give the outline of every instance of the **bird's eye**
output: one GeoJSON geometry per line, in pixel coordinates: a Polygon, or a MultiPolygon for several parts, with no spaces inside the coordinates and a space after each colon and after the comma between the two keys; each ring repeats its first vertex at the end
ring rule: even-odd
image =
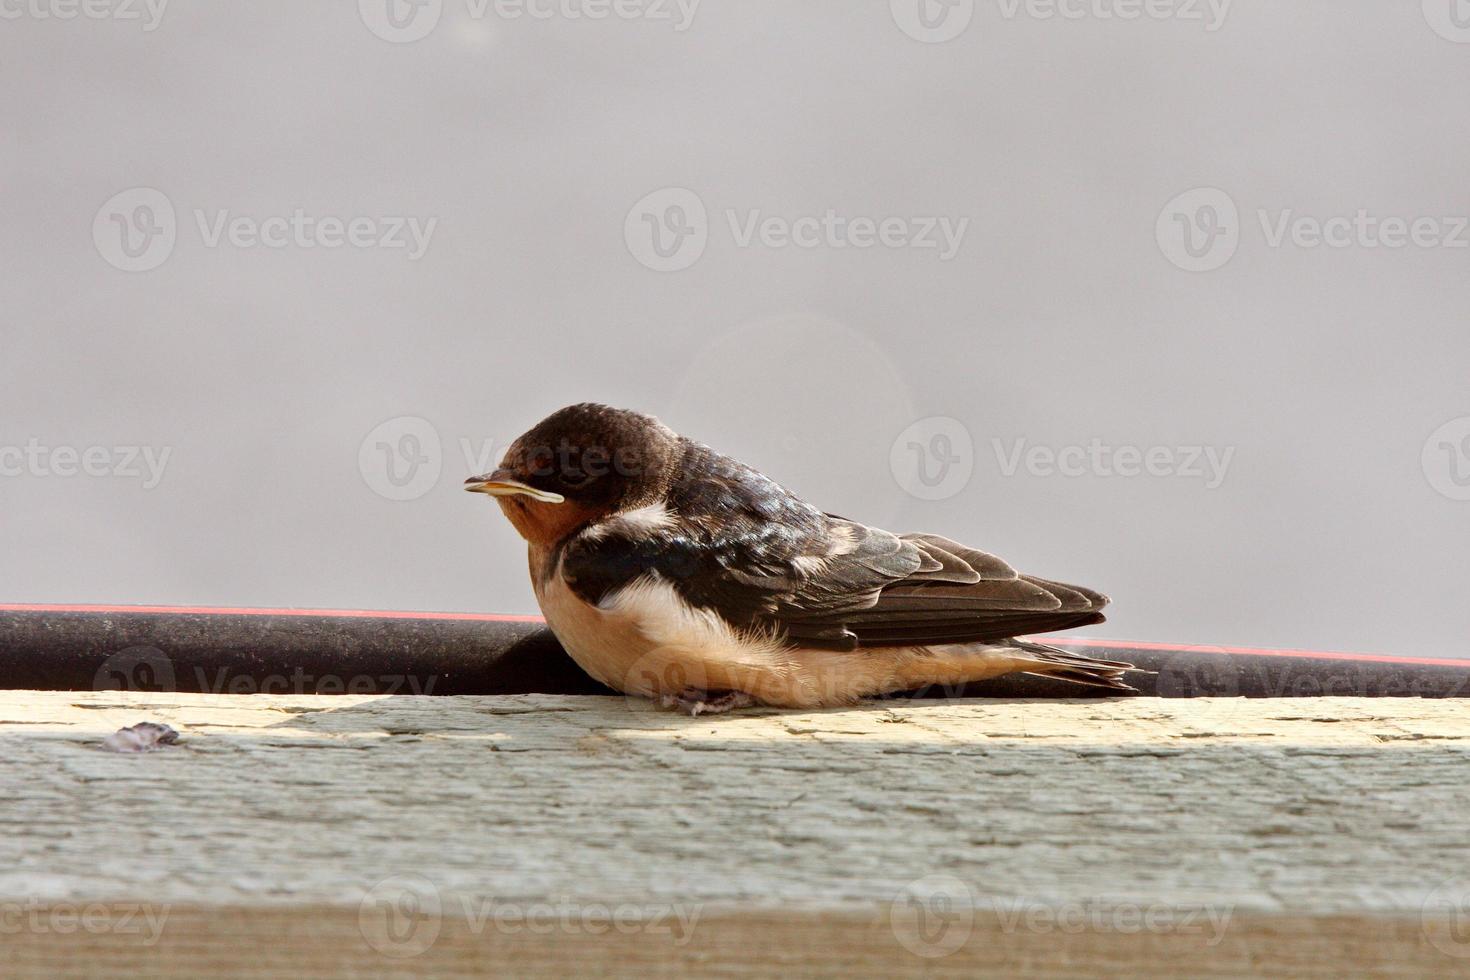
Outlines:
{"type": "Polygon", "coordinates": [[[532,457],[528,465],[529,475],[538,476],[546,476],[552,474],[553,464],[552,456],[548,453],[538,453],[532,457]]]}

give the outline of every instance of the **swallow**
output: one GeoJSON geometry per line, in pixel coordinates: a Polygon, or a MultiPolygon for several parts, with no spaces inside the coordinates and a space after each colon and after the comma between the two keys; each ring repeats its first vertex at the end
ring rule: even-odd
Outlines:
{"type": "Polygon", "coordinates": [[[824,512],[753,469],[675,432],[650,415],[588,403],[561,408],[513,442],[494,472],[467,479],[465,490],[492,496],[527,545],[531,581],[546,622],[566,651],[588,674],[609,687],[696,715],[756,705],[789,708],[844,706],[872,696],[982,680],[1017,672],[1048,675],[1113,692],[1134,692],[1121,676],[1133,665],[1087,658],[1017,637],[1100,623],[1109,598],[1091,589],[1021,574],[999,558],[932,533],[896,534],[824,512]]]}

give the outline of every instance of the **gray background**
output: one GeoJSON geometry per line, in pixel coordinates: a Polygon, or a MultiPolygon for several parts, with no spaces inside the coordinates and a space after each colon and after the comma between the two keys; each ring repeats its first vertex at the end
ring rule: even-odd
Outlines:
{"type": "Polygon", "coordinates": [[[0,600],[534,611],[520,543],[488,500],[463,494],[460,440],[505,442],[560,404],[592,398],[653,412],[681,431],[740,457],[827,509],[898,530],[934,530],[998,552],[1025,570],[1100,587],[1116,599],[1108,637],[1462,655],[1470,503],[1442,494],[1420,452],[1441,424],[1470,414],[1470,250],[1269,247],[1256,211],[1414,216],[1470,214],[1470,46],[1436,35],[1419,3],[1237,3],[1218,32],[1190,20],[1041,19],[980,1],[968,30],[947,43],[922,43],[901,31],[885,1],[706,0],[684,33],[666,21],[473,18],[453,0],[429,37],[401,45],[374,36],[353,3],[190,4],[177,0],[154,32],[119,20],[0,19],[0,261],[0,445],[172,447],[164,481],[25,473],[0,479],[0,600]],[[400,250],[205,247],[193,210],[265,217],[298,208],[317,215],[438,217],[428,254],[413,262],[400,250]],[[970,218],[961,252],[948,263],[929,250],[737,247],[726,212],[970,218]],[[991,442],[1235,447],[1223,485],[1183,476],[1002,475],[991,442]],[[642,266],[624,239],[624,218],[643,196],[668,186],[692,189],[709,208],[709,247],[689,269],[660,273],[642,266]],[[178,210],[178,245],[158,269],[128,273],[105,262],[91,231],[103,202],[134,186],[161,190],[178,210]],[[1196,187],[1222,188],[1240,208],[1239,251],[1210,273],[1178,269],[1155,239],[1155,221],[1172,197],[1196,187]],[[973,477],[945,500],[919,500],[889,462],[898,433],[931,415],[956,418],[973,438],[973,477]],[[406,415],[427,420],[442,440],[439,481],[410,502],[386,499],[358,451],[375,426],[406,415]]]}

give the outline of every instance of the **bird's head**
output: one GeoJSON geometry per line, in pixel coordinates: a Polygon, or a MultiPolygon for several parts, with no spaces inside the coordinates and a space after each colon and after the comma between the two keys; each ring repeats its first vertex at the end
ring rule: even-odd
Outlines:
{"type": "Polygon", "coordinates": [[[615,512],[659,500],[669,485],[679,453],[679,436],[651,416],[586,402],[564,408],[547,417],[512,443],[495,471],[466,480],[465,490],[494,496],[508,518],[528,543],[550,546],[585,524],[615,512]]]}

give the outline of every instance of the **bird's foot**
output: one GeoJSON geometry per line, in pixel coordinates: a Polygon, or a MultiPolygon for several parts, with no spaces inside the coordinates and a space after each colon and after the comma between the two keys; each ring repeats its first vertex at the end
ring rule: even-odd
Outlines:
{"type": "Polygon", "coordinates": [[[692,688],[686,688],[675,694],[660,695],[659,704],[666,708],[674,708],[693,717],[703,714],[722,714],[736,709],[754,706],[756,702],[752,696],[741,691],[732,691],[716,694],[692,688]]]}

